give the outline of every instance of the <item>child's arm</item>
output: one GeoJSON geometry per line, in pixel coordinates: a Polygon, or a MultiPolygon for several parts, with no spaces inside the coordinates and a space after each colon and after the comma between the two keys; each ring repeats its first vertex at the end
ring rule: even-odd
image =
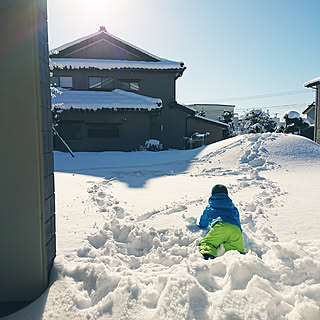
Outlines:
{"type": "Polygon", "coordinates": [[[208,216],[208,210],[209,212],[208,206],[204,211],[200,218],[199,225],[200,228],[207,228],[209,224],[212,220],[212,218],[208,216]]]}

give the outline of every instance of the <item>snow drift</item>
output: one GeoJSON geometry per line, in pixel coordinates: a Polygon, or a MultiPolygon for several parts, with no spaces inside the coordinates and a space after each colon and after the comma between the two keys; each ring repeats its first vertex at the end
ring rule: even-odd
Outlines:
{"type": "Polygon", "coordinates": [[[55,153],[58,246],[51,287],[33,304],[6,319],[208,319],[320,319],[320,227],[318,223],[319,198],[320,146],[307,139],[293,135],[273,134],[256,134],[240,136],[194,150],[179,151],[173,150],[156,153],[146,151],[129,153],[114,152],[98,153],[78,153],[74,159],[63,153],[55,153]],[[203,261],[196,244],[207,233],[195,225],[206,204],[212,185],[217,183],[225,184],[233,201],[239,209],[247,252],[244,256],[232,250],[213,260],[203,261]]]}

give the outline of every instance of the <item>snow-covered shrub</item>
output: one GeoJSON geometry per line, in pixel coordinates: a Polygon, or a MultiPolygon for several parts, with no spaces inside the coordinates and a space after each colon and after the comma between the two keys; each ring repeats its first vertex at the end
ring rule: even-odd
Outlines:
{"type": "Polygon", "coordinates": [[[275,131],[277,133],[283,133],[285,128],[281,123],[279,126],[278,125],[275,131]]]}
{"type": "Polygon", "coordinates": [[[303,119],[297,111],[288,111],[284,116],[284,118],[286,122],[284,130],[285,133],[301,134],[302,131],[306,129],[310,126],[308,122],[303,119]]]}
{"type": "MultiPolygon", "coordinates": [[[[59,117],[62,111],[63,103],[54,103],[52,102],[51,106],[52,118],[53,126],[57,129],[60,119],[60,117],[59,117]]],[[[55,87],[51,85],[50,88],[51,92],[51,96],[52,100],[56,97],[57,94],[62,94],[62,92],[58,89],[55,87]]]]}
{"type": "Polygon", "coordinates": [[[276,129],[276,122],[270,118],[269,112],[265,112],[260,109],[252,109],[245,114],[243,118],[243,123],[241,130],[242,133],[253,133],[274,132],[276,129]]]}
{"type": "Polygon", "coordinates": [[[143,148],[144,150],[153,151],[161,151],[163,149],[163,145],[160,142],[160,141],[154,139],[150,139],[146,141],[143,148]]]}
{"type": "Polygon", "coordinates": [[[233,112],[229,111],[224,111],[223,116],[219,118],[220,120],[221,121],[229,125],[230,126],[226,129],[225,129],[223,133],[224,137],[224,138],[228,138],[236,136],[236,135],[233,118],[234,116],[233,112]]]}

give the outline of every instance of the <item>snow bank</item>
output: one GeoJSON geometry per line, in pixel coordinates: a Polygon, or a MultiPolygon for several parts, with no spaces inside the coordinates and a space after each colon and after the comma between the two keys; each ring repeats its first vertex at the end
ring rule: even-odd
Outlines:
{"type": "Polygon", "coordinates": [[[255,134],[235,137],[197,150],[153,152],[108,152],[99,154],[77,153],[75,159],[56,152],[56,179],[58,252],[53,273],[54,282],[47,293],[46,300],[42,297],[31,305],[6,319],[30,319],[41,310],[41,319],[277,319],[320,319],[320,227],[308,237],[300,238],[298,234],[290,241],[279,241],[283,231],[295,233],[296,219],[308,225],[307,215],[319,215],[311,209],[320,207],[317,185],[310,179],[309,196],[304,203],[304,213],[292,206],[285,208],[286,200],[295,193],[283,181],[294,177],[295,171],[303,172],[304,165],[316,175],[320,173],[320,146],[309,140],[294,135],[274,134],[255,134]],[[247,253],[242,255],[235,251],[230,251],[213,260],[205,261],[198,251],[197,244],[207,231],[197,228],[196,222],[206,205],[212,185],[221,182],[228,187],[230,195],[239,209],[247,253]],[[143,184],[131,185],[136,178],[139,182],[143,176],[143,184]]]}

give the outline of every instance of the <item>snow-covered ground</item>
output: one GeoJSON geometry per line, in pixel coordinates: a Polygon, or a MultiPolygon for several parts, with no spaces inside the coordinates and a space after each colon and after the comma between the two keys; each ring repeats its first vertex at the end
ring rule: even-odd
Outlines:
{"type": "Polygon", "coordinates": [[[6,320],[47,319],[198,319],[268,319],[311,320],[320,318],[320,146],[308,139],[293,135],[275,134],[257,134],[240,136],[197,149],[184,151],[134,152],[77,153],[75,159],[64,153],[55,153],[55,174],[57,231],[57,253],[50,288],[36,301],[22,310],[5,318],[6,320]],[[198,251],[197,244],[207,231],[197,228],[196,222],[207,203],[211,188],[216,183],[225,184],[240,213],[247,251],[245,255],[230,251],[213,260],[205,261],[198,251]]]}

